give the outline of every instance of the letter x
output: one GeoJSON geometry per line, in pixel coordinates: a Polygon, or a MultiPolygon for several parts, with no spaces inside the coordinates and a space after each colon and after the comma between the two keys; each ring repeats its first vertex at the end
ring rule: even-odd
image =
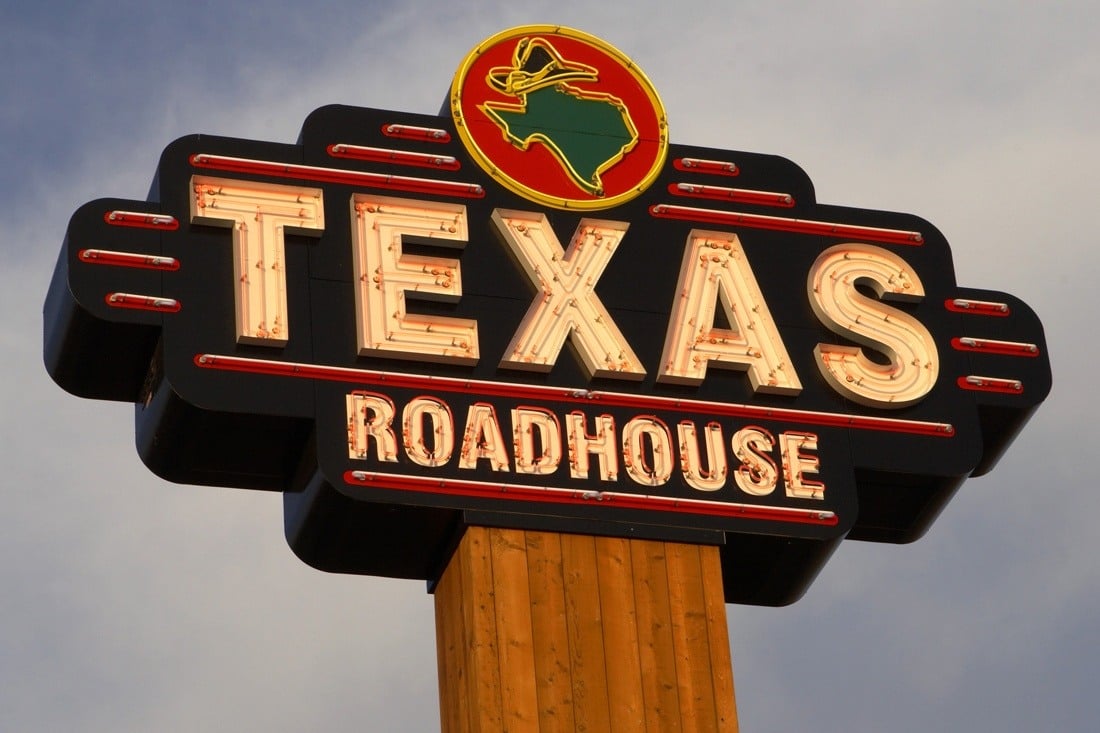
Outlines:
{"type": "Polygon", "coordinates": [[[495,209],[491,217],[507,246],[536,289],[536,295],[499,365],[506,368],[540,371],[551,371],[567,338],[571,336],[573,346],[588,376],[641,380],[646,371],[594,291],[595,286],[627,230],[628,223],[586,219],[580,222],[567,251],[563,248],[545,216],[537,213],[495,209]]]}

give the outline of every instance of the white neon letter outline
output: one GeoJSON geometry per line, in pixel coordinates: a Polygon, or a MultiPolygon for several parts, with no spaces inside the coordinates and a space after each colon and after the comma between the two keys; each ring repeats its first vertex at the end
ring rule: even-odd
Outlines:
{"type": "Polygon", "coordinates": [[[600,480],[613,482],[617,481],[619,447],[617,443],[615,422],[612,416],[604,414],[595,417],[595,432],[590,435],[587,431],[587,418],[583,412],[575,411],[566,414],[565,419],[571,478],[588,479],[591,464],[590,455],[596,455],[600,480]]]}
{"type": "Polygon", "coordinates": [[[479,355],[476,320],[406,313],[406,297],[411,291],[421,298],[446,301],[456,300],[462,295],[460,266],[457,259],[403,254],[402,237],[409,236],[430,239],[442,246],[463,248],[468,238],[466,210],[462,205],[358,194],[351,197],[353,256],[358,354],[441,363],[476,364],[479,355]]]}
{"type": "Polygon", "coordinates": [[[725,485],[728,473],[728,467],[721,424],[712,421],[707,423],[703,428],[707,459],[707,469],[703,468],[698,432],[694,422],[687,420],[679,422],[677,428],[680,451],[681,470],[686,483],[696,490],[708,492],[720,490],[725,485]]]}
{"type": "Polygon", "coordinates": [[[704,380],[708,366],[747,371],[753,391],[796,396],[802,389],[779,332],[736,234],[693,229],[688,237],[677,287],[677,297],[670,317],[657,382],[697,385],[704,380]],[[731,328],[715,328],[716,311],[719,304],[731,328]]]}
{"type": "Polygon", "coordinates": [[[645,369],[593,290],[627,230],[627,223],[603,220],[582,219],[567,250],[563,249],[546,216],[539,213],[494,209],[492,220],[509,250],[536,289],[536,295],[499,364],[505,368],[547,372],[555,364],[566,339],[570,339],[588,377],[610,377],[637,381],[644,377],[645,369]]]}
{"type": "Polygon", "coordinates": [[[397,442],[392,426],[395,414],[395,407],[391,399],[384,395],[363,391],[355,391],[346,395],[346,407],[348,423],[348,454],[350,459],[365,460],[369,458],[371,439],[375,442],[378,462],[397,462],[397,442]]]}
{"type": "Polygon", "coordinates": [[[826,381],[842,395],[862,405],[883,408],[901,408],[917,403],[934,388],[939,372],[938,350],[928,329],[914,317],[860,293],[855,286],[861,284],[870,287],[881,300],[918,301],[924,296],[924,288],[916,272],[899,256],[878,246],[856,243],[835,245],[821,253],[811,268],[807,281],[808,296],[814,312],[828,330],[883,353],[890,362],[883,365],[869,359],[861,348],[820,343],[815,349],[815,360],[826,381]]]}
{"type": "Polygon", "coordinates": [[[806,474],[819,474],[820,461],[816,455],[808,455],[800,451],[804,448],[813,451],[818,450],[818,435],[811,433],[788,431],[780,434],[781,455],[787,496],[792,498],[813,499],[824,499],[825,485],[822,481],[807,479],[806,474]]]}
{"type": "Polygon", "coordinates": [[[624,466],[629,477],[638,484],[649,486],[659,486],[667,483],[673,471],[672,436],[666,424],[654,416],[642,415],[633,418],[622,427],[622,439],[624,466]],[[646,442],[653,461],[647,459],[646,442]]]}
{"type": "Polygon", "coordinates": [[[436,467],[444,465],[450,460],[454,448],[455,436],[453,415],[448,405],[435,397],[421,396],[408,402],[402,412],[402,425],[403,441],[406,454],[414,463],[427,467],[436,467]],[[424,426],[425,418],[431,422],[432,450],[428,450],[425,439],[424,426]]]}
{"type": "Polygon", "coordinates": [[[458,464],[461,469],[476,469],[478,460],[488,459],[492,470],[500,472],[510,472],[507,445],[503,437],[495,409],[491,404],[478,402],[471,405],[468,410],[458,464]]]}
{"type": "Polygon", "coordinates": [[[766,496],[771,494],[778,484],[779,474],[774,461],[769,455],[775,445],[774,436],[765,429],[755,426],[748,426],[737,431],[731,439],[731,449],[740,463],[734,474],[735,483],[745,493],[755,496],[766,496]]]}
{"type": "Polygon", "coordinates": [[[325,227],[322,189],[199,176],[193,176],[190,210],[192,223],[232,228],[236,338],[236,343],[276,347],[286,346],[289,339],[285,245],[285,236],[290,233],[319,238],[325,227]]]}

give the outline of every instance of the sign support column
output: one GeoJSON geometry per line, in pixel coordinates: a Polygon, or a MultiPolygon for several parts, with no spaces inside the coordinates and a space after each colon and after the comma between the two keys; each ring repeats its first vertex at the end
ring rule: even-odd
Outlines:
{"type": "Polygon", "coordinates": [[[737,731],[736,708],[718,547],[714,546],[469,526],[435,589],[436,629],[442,727],[444,733],[495,731],[737,731]]]}

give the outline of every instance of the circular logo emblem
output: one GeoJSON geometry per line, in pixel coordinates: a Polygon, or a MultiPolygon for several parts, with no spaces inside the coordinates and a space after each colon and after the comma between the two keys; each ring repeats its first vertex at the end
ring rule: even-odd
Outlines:
{"type": "Polygon", "coordinates": [[[532,201],[563,209],[604,209],[619,205],[639,195],[654,181],[665,161],[668,145],[667,122],[664,108],[650,81],[627,56],[606,42],[579,31],[550,25],[533,25],[509,29],[490,38],[467,54],[454,79],[450,96],[451,112],[459,135],[471,156],[491,177],[510,190],[532,201]]]}

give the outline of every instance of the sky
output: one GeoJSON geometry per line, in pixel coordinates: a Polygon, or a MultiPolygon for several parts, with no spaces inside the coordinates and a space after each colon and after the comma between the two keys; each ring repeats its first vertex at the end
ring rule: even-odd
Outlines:
{"type": "Polygon", "coordinates": [[[136,456],[130,405],[75,399],[52,383],[42,365],[42,303],[70,214],[99,196],[144,199],[162,149],[178,136],[199,133],[290,143],[310,110],[332,103],[434,114],[460,61],[478,42],[512,25],[553,22],[593,33],[628,53],[653,81],[669,113],[672,142],[786,156],[810,174],[821,202],[912,213],[934,222],[951,244],[959,284],[1008,292],[1028,302],[1045,324],[1055,389],[992,474],[968,481],[927,535],[912,545],[844,542],[804,598],[787,608],[727,607],[740,722],[744,731],[1093,731],[1100,712],[1100,577],[1095,526],[1100,520],[1091,418],[1099,407],[1092,367],[1100,352],[1089,336],[1100,308],[1095,283],[1100,267],[1095,200],[1100,184],[1100,7],[1095,2],[928,1],[613,3],[465,2],[445,9],[424,0],[293,3],[108,1],[18,3],[0,0],[0,43],[10,64],[0,78],[0,454],[9,478],[0,483],[0,731],[439,730],[432,602],[422,582],[324,574],[301,563],[285,545],[280,497],[242,490],[168,484],[150,473],[136,456]]]}

